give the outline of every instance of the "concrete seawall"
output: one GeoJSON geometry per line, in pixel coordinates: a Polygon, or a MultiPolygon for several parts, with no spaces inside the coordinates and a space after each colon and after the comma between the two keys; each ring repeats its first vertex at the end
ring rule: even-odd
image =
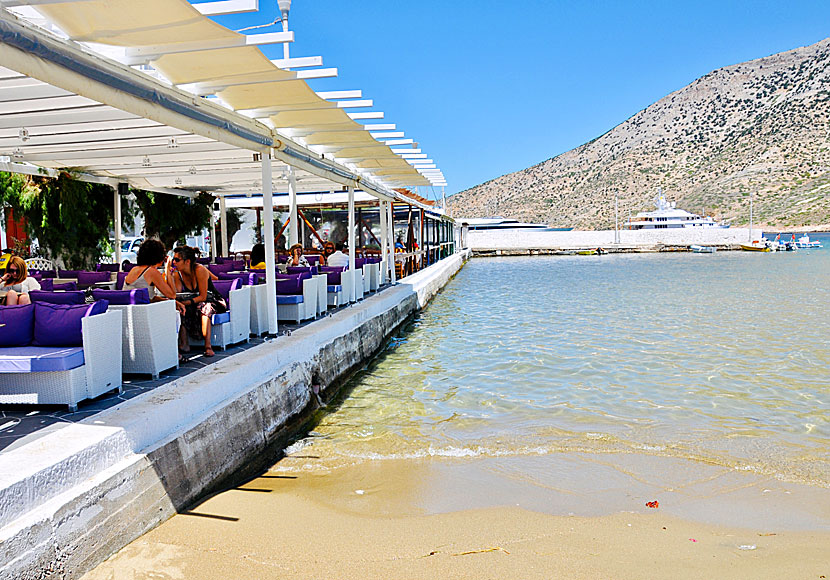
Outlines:
{"type": "Polygon", "coordinates": [[[78,578],[117,550],[224,483],[261,469],[273,461],[288,439],[318,407],[318,395],[332,397],[344,378],[377,353],[395,330],[431,299],[462,266],[468,254],[456,254],[350,307],[278,338],[247,350],[78,423],[64,425],[27,444],[0,453],[0,579],[78,578]]]}
{"type": "MultiPolygon", "coordinates": [[[[467,246],[476,254],[509,254],[548,253],[576,249],[584,249],[601,247],[613,251],[655,251],[665,248],[686,248],[691,245],[715,246],[724,249],[736,249],[741,244],[746,244],[750,239],[749,228],[677,228],[671,229],[636,230],[619,230],[619,244],[615,244],[615,230],[589,231],[546,231],[515,229],[509,230],[478,230],[466,232],[467,246]]],[[[760,239],[763,231],[752,228],[752,239],[760,239]]]]}

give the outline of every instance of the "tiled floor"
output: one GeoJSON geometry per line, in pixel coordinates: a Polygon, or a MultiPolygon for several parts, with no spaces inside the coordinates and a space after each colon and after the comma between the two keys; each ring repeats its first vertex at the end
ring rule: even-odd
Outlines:
{"type": "MultiPolygon", "coordinates": [[[[197,346],[188,354],[189,360],[175,369],[164,372],[158,379],[153,380],[147,376],[131,375],[123,375],[122,394],[112,393],[105,394],[97,398],[80,402],[76,412],[69,412],[66,406],[22,405],[0,405],[0,452],[28,442],[57,428],[61,423],[78,422],[129,399],[133,398],[223,359],[237,354],[271,339],[263,338],[251,338],[250,342],[231,347],[224,351],[216,349],[214,358],[205,358],[197,346]]],[[[314,322],[308,321],[300,325],[280,322],[278,334],[282,335],[314,322]]],[[[346,306],[333,310],[329,310],[328,315],[350,307],[346,306]]]]}

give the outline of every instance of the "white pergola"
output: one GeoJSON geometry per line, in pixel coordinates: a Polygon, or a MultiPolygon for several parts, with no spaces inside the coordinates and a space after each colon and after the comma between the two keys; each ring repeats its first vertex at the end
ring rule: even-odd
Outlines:
{"type": "MultiPolygon", "coordinates": [[[[320,57],[290,58],[268,60],[258,46],[294,40],[285,23],[283,32],[246,35],[230,31],[206,16],[256,10],[256,0],[226,0],[192,5],[183,0],[0,0],[0,170],[39,175],[70,167],[86,180],[190,197],[204,191],[218,196],[224,214],[226,196],[261,195],[266,239],[273,239],[273,191],[286,191],[290,197],[289,243],[297,242],[297,194],[347,188],[349,209],[349,244],[354,247],[354,201],[356,188],[379,201],[384,230],[383,259],[387,268],[393,241],[386,231],[391,201],[414,202],[393,188],[446,185],[442,173],[393,125],[361,125],[358,120],[382,118],[383,112],[349,113],[346,109],[371,106],[359,91],[314,92],[305,80],[337,74],[331,69],[307,68],[323,65],[320,57]]],[[[267,276],[270,332],[276,333],[274,246],[266,243],[267,276]]],[[[121,197],[115,192],[116,220],[121,197]]]]}

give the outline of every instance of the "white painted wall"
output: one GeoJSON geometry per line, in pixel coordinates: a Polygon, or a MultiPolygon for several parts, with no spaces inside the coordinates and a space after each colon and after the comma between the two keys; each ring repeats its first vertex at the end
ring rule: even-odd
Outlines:
{"type": "MultiPolygon", "coordinates": [[[[476,250],[564,249],[581,248],[614,247],[614,230],[592,231],[538,231],[518,229],[514,230],[472,230],[468,232],[466,241],[469,248],[476,250]]],[[[678,229],[620,230],[620,246],[625,247],[664,245],[729,245],[744,244],[750,241],[748,228],[676,228],[678,229]]],[[[758,240],[762,235],[762,229],[753,229],[753,239],[758,240]]]]}

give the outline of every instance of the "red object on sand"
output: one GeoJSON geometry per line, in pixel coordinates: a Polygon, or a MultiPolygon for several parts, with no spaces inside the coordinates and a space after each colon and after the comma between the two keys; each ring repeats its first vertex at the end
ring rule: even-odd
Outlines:
{"type": "Polygon", "coordinates": [[[656,500],[652,501],[650,501],[645,504],[647,507],[656,509],[657,508],[659,507],[659,502],[656,500]]]}

